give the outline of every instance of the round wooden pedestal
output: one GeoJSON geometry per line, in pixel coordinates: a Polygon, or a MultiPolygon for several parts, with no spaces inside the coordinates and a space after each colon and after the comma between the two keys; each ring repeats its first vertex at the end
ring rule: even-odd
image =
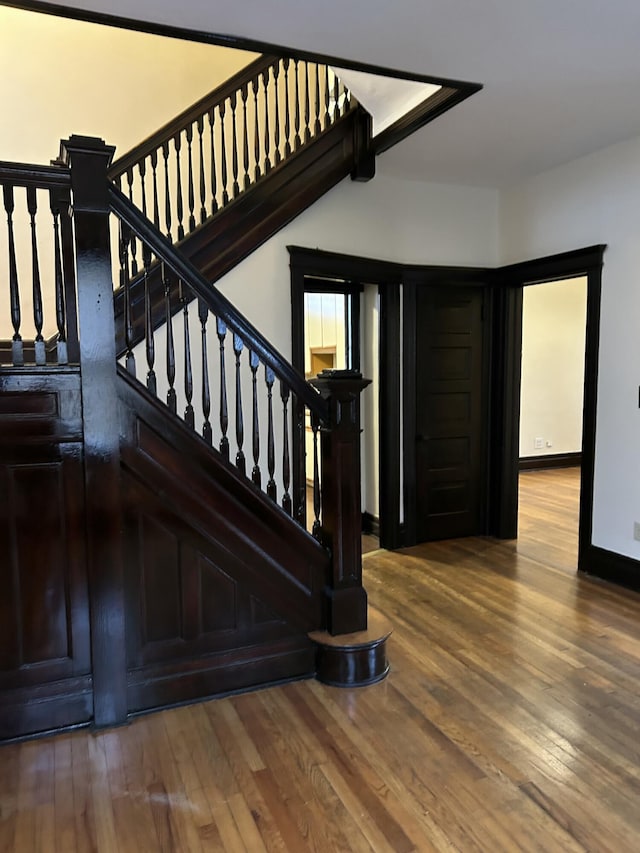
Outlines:
{"type": "Polygon", "coordinates": [[[368,608],[368,630],[334,636],[325,631],[314,631],[308,635],[316,646],[316,677],[323,683],[340,687],[353,687],[369,685],[380,681],[387,675],[389,668],[386,651],[386,642],[392,631],[391,625],[385,617],[373,608],[368,608]]]}

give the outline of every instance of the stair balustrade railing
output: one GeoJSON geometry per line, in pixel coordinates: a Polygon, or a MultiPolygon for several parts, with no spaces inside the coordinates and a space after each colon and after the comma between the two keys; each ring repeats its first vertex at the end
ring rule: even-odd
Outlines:
{"type": "Polygon", "coordinates": [[[278,166],[283,161],[333,125],[358,105],[355,99],[329,66],[287,57],[261,56],[113,163],[108,176],[171,242],[179,242],[278,166]]]}
{"type": "Polygon", "coordinates": [[[0,235],[0,364],[18,367],[77,364],[79,359],[75,299],[75,275],[72,223],[69,210],[71,185],[70,170],[61,164],[46,166],[0,162],[0,193],[6,224],[0,235]]]}

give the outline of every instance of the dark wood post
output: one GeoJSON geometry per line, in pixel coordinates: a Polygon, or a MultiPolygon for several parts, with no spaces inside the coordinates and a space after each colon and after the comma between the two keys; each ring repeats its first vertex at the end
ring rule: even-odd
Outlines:
{"type": "Polygon", "coordinates": [[[334,635],[367,629],[367,596],[362,584],[360,436],[360,393],[371,383],[355,370],[324,370],[312,383],[329,403],[329,421],[321,427],[322,538],[331,551],[331,575],[327,580],[327,630],[334,635]]]}
{"type": "Polygon", "coordinates": [[[123,581],[122,525],[120,496],[119,405],[116,382],[116,358],[107,184],[107,172],[115,149],[99,139],[81,136],[73,136],[61,142],[61,158],[71,169],[73,219],[75,228],[77,292],[84,440],[87,542],[91,619],[91,631],[95,726],[107,726],[124,722],[127,716],[123,581]]]}

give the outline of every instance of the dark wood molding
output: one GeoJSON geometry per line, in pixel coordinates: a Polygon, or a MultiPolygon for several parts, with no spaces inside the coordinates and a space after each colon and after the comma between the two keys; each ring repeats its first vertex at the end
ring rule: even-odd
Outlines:
{"type": "Polygon", "coordinates": [[[400,263],[297,246],[290,244],[287,248],[290,256],[290,267],[292,272],[299,273],[309,277],[332,277],[355,282],[377,284],[401,281],[404,267],[400,263]]]}
{"type": "Polygon", "coordinates": [[[504,266],[495,271],[498,283],[509,285],[514,279],[519,281],[521,285],[526,285],[578,277],[593,268],[601,267],[606,244],[596,244],[591,246],[541,258],[516,263],[504,266]]]}
{"type": "Polygon", "coordinates": [[[580,574],[596,578],[634,590],[640,591],[640,561],[605,549],[592,544],[588,544],[579,550],[578,570],[580,574]]]}
{"type": "Polygon", "coordinates": [[[318,680],[331,686],[351,688],[365,686],[378,682],[385,678],[389,671],[386,643],[392,632],[392,626],[380,612],[371,607],[367,630],[334,637],[327,632],[313,632],[309,635],[316,649],[316,676],[318,680]]]}
{"type": "Polygon", "coordinates": [[[400,473],[401,469],[400,434],[401,414],[400,409],[401,389],[400,372],[401,350],[401,304],[399,283],[388,283],[379,287],[380,308],[379,321],[379,488],[380,547],[392,550],[403,544],[400,534],[400,473]]]}
{"type": "Polygon", "coordinates": [[[362,533],[369,534],[379,538],[380,534],[380,518],[367,511],[362,512],[362,533]]]}
{"type": "Polygon", "coordinates": [[[540,470],[560,468],[580,467],[582,456],[581,452],[570,452],[572,453],[551,454],[536,456],[520,457],[519,462],[519,471],[536,470],[540,470]]]}
{"type": "Polygon", "coordinates": [[[402,541],[405,546],[413,544],[417,541],[416,441],[416,394],[417,385],[416,342],[417,336],[416,319],[417,305],[415,276],[409,270],[403,278],[402,299],[403,316],[402,331],[403,335],[402,348],[402,377],[403,387],[402,434],[403,448],[402,459],[404,520],[402,541]]]}

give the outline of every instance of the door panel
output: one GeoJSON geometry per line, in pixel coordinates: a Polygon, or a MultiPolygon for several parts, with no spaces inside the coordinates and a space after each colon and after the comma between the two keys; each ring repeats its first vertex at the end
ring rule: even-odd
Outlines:
{"type": "Polygon", "coordinates": [[[417,286],[416,291],[416,422],[415,426],[416,480],[416,528],[418,541],[465,536],[481,533],[484,529],[484,508],[485,446],[484,429],[486,361],[483,328],[484,288],[448,284],[441,286],[417,286]]]}

